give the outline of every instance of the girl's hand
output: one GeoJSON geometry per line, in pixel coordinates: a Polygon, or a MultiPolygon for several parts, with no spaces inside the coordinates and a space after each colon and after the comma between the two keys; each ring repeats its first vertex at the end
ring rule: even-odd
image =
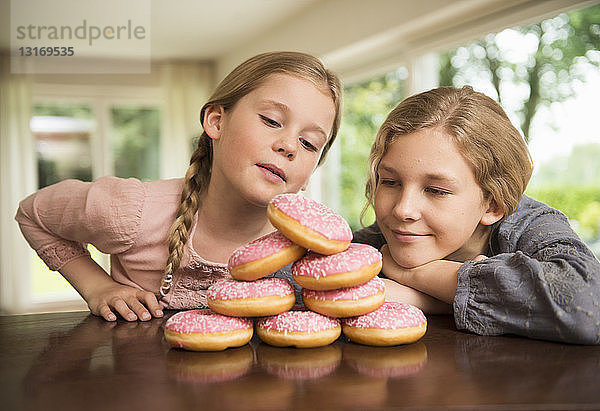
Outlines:
{"type": "Polygon", "coordinates": [[[86,301],[93,315],[101,316],[108,321],[115,321],[117,317],[115,311],[128,321],[135,321],[139,319],[143,321],[149,320],[153,317],[163,317],[163,312],[154,294],[148,291],[141,290],[115,282],[95,261],[88,256],[83,256],[68,263],[59,271],[86,301]]]}
{"type": "Polygon", "coordinates": [[[147,321],[151,319],[153,315],[158,318],[164,316],[155,294],[117,283],[113,281],[112,284],[108,283],[101,286],[88,293],[86,300],[91,311],[94,315],[101,316],[108,321],[116,321],[115,311],[128,321],[137,321],[135,320],[147,321]]]}
{"type": "Polygon", "coordinates": [[[381,250],[383,257],[383,267],[382,272],[389,278],[401,284],[409,287],[431,296],[448,304],[452,304],[454,300],[456,293],[458,273],[461,263],[447,260],[437,260],[412,268],[405,268],[398,265],[390,254],[388,245],[384,245],[381,250]]]}

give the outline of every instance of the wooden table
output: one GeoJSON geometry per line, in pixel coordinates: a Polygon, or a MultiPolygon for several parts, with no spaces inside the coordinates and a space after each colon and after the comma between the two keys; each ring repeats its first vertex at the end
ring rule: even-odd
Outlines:
{"type": "Polygon", "coordinates": [[[367,347],[348,342],[342,337],[330,346],[313,349],[274,348],[264,344],[255,338],[247,346],[214,353],[198,353],[170,349],[163,339],[163,319],[132,323],[121,321],[110,323],[84,312],[0,317],[1,368],[2,410],[156,410],[233,409],[237,410],[286,409],[386,408],[535,409],[600,409],[600,347],[559,344],[516,337],[484,337],[456,331],[451,316],[430,316],[427,334],[416,344],[387,348],[367,347]]]}

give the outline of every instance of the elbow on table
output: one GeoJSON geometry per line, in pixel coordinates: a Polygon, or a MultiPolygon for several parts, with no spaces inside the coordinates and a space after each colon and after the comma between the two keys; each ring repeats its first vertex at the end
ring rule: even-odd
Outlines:
{"type": "Polygon", "coordinates": [[[556,325],[561,341],[575,344],[600,345],[600,313],[590,311],[579,305],[574,304],[569,312],[564,311],[560,312],[556,319],[556,325]]]}

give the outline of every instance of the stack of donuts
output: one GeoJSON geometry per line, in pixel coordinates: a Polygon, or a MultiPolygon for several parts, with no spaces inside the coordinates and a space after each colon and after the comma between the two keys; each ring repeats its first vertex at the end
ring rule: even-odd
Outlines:
{"type": "Polygon", "coordinates": [[[172,346],[197,351],[220,350],[245,344],[253,337],[253,321],[248,317],[257,317],[256,326],[257,336],[266,343],[274,346],[315,347],[327,345],[336,340],[342,332],[351,340],[366,345],[388,346],[413,342],[425,335],[427,320],[417,307],[399,303],[385,303],[385,288],[382,280],[377,276],[382,267],[382,257],[378,250],[368,245],[351,243],[352,233],[346,221],[325,205],[297,194],[283,194],[275,197],[268,206],[267,214],[276,231],[251,242],[234,251],[227,265],[234,280],[222,281],[208,288],[207,299],[210,310],[196,310],[181,312],[171,317],[165,325],[165,338],[172,346]],[[292,263],[292,278],[302,289],[302,297],[305,307],[293,307],[295,300],[294,288],[286,279],[264,277],[292,263]]]}

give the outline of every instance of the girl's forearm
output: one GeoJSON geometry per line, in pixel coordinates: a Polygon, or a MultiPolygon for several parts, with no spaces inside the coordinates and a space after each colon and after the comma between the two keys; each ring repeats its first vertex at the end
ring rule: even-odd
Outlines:
{"type": "Polygon", "coordinates": [[[386,301],[407,303],[413,305],[430,314],[445,314],[452,313],[452,306],[431,296],[407,286],[400,284],[393,280],[389,279],[381,279],[384,281],[386,290],[386,301]]]}
{"type": "Polygon", "coordinates": [[[407,277],[410,281],[407,285],[415,288],[420,291],[432,296],[448,304],[452,304],[456,296],[457,280],[458,273],[461,263],[445,260],[436,260],[419,267],[413,268],[407,277]]]}
{"type": "Polygon", "coordinates": [[[82,256],[71,261],[58,271],[63,275],[63,276],[76,290],[84,299],[89,302],[90,291],[96,290],[105,285],[115,284],[114,280],[108,275],[104,269],[100,266],[89,256],[82,256]]]}

